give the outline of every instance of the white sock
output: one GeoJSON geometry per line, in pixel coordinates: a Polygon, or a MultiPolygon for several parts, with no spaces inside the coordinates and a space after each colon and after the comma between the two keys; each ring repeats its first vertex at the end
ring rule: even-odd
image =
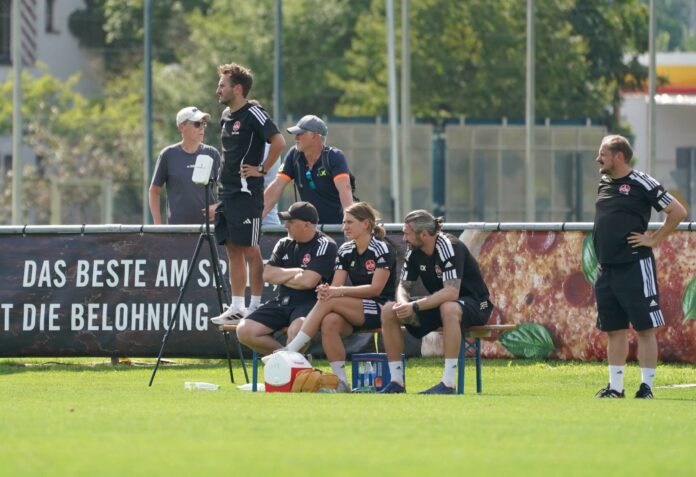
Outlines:
{"type": "Polygon", "coordinates": [[[311,337],[302,331],[299,331],[298,333],[292,341],[286,345],[286,351],[298,352],[308,343],[311,341],[311,337]]]}
{"type": "Polygon", "coordinates": [[[232,298],[232,302],[231,306],[240,308],[244,308],[245,306],[245,297],[243,296],[233,296],[232,298]]]}
{"type": "Polygon", "coordinates": [[[258,308],[261,304],[261,296],[259,296],[251,295],[249,306],[249,308],[253,309],[258,308]]]}
{"type": "Polygon", "coordinates": [[[345,361],[336,361],[329,363],[331,367],[333,373],[337,375],[342,382],[347,385],[347,378],[345,366],[345,361]]]}
{"type": "Polygon", "coordinates": [[[388,363],[390,374],[391,380],[403,386],[404,383],[402,361],[390,361],[388,363]]]}
{"type": "Polygon", "coordinates": [[[445,363],[444,368],[442,379],[443,384],[449,387],[454,387],[455,375],[457,368],[458,360],[456,357],[451,359],[445,359],[445,363]]]}
{"type": "Polygon", "coordinates": [[[610,388],[618,392],[624,391],[624,365],[619,366],[615,365],[609,365],[609,380],[610,388]]]}
{"type": "Polygon", "coordinates": [[[641,368],[641,372],[642,382],[646,384],[652,389],[654,381],[655,372],[655,368],[641,368]]]}

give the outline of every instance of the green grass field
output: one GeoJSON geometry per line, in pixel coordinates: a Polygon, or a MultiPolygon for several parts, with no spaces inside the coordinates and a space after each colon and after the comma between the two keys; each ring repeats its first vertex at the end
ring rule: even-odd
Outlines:
{"type": "MultiPolygon", "coordinates": [[[[122,476],[131,475],[354,476],[367,475],[408,476],[483,475],[696,475],[696,388],[655,389],[654,401],[593,399],[594,393],[607,382],[606,365],[531,361],[484,361],[484,394],[476,396],[474,368],[468,368],[465,396],[421,396],[412,394],[440,380],[441,359],[410,359],[407,364],[408,395],[269,394],[244,392],[231,385],[224,362],[209,362],[160,367],[152,389],[147,387],[151,367],[112,366],[104,360],[59,360],[59,364],[46,364],[50,359],[0,360],[0,428],[3,442],[0,448],[0,476],[122,476]],[[188,380],[223,384],[219,391],[186,391],[182,385],[188,380]]],[[[660,365],[655,386],[696,382],[696,369],[692,366],[660,365]]],[[[627,394],[633,395],[639,383],[639,370],[635,365],[627,367],[627,394]]],[[[242,383],[242,371],[237,365],[234,376],[242,383]]],[[[326,363],[314,363],[326,370],[326,363]]]]}

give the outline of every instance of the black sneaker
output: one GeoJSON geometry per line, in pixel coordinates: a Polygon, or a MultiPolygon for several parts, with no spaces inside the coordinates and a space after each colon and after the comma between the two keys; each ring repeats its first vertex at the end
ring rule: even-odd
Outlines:
{"type": "Polygon", "coordinates": [[[641,383],[641,384],[638,390],[635,395],[635,398],[642,399],[653,399],[653,394],[650,387],[645,383],[641,383]]]}
{"type": "Polygon", "coordinates": [[[386,385],[383,389],[378,392],[381,393],[386,394],[397,393],[405,393],[406,391],[404,386],[396,382],[392,381],[390,383],[386,385]]]}
{"type": "Polygon", "coordinates": [[[595,398],[625,398],[624,391],[619,392],[611,388],[609,383],[606,388],[601,389],[595,396],[595,398]]]}
{"type": "Polygon", "coordinates": [[[441,382],[436,385],[426,390],[419,393],[420,394],[455,394],[455,388],[447,386],[441,382]]]}

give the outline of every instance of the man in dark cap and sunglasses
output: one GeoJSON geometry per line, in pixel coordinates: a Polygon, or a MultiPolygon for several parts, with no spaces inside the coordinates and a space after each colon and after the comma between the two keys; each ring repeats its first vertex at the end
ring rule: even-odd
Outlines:
{"type": "Polygon", "coordinates": [[[155,224],[163,224],[160,207],[160,194],[164,185],[167,190],[167,224],[200,224],[206,216],[213,220],[216,205],[209,188],[204,188],[192,182],[192,175],[198,155],[209,155],[214,161],[212,169],[216,175],[220,165],[220,155],[217,149],[203,143],[204,135],[210,115],[193,106],[189,106],[180,110],[175,118],[182,140],[163,149],[158,157],[149,189],[149,207],[155,224]],[[207,189],[209,194],[209,211],[205,212],[205,194],[207,189]]]}
{"type": "Polygon", "coordinates": [[[343,209],[353,203],[351,176],[344,153],[340,150],[326,145],[327,127],[323,120],[313,115],[306,115],[294,126],[287,129],[288,133],[294,135],[296,144],[287,153],[275,179],[264,191],[264,206],[263,217],[275,205],[286,186],[293,180],[300,199],[311,203],[317,209],[320,224],[341,224],[343,219],[343,209]]]}

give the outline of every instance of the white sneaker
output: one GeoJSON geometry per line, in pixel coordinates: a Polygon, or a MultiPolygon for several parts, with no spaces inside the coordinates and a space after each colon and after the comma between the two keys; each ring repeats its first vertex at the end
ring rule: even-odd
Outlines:
{"type": "Polygon", "coordinates": [[[218,316],[211,318],[211,322],[216,325],[236,325],[246,316],[247,312],[246,308],[230,305],[223,313],[218,316]]]}
{"type": "Polygon", "coordinates": [[[351,390],[349,386],[344,382],[340,380],[336,389],[337,394],[338,393],[351,393],[351,390]]]}

